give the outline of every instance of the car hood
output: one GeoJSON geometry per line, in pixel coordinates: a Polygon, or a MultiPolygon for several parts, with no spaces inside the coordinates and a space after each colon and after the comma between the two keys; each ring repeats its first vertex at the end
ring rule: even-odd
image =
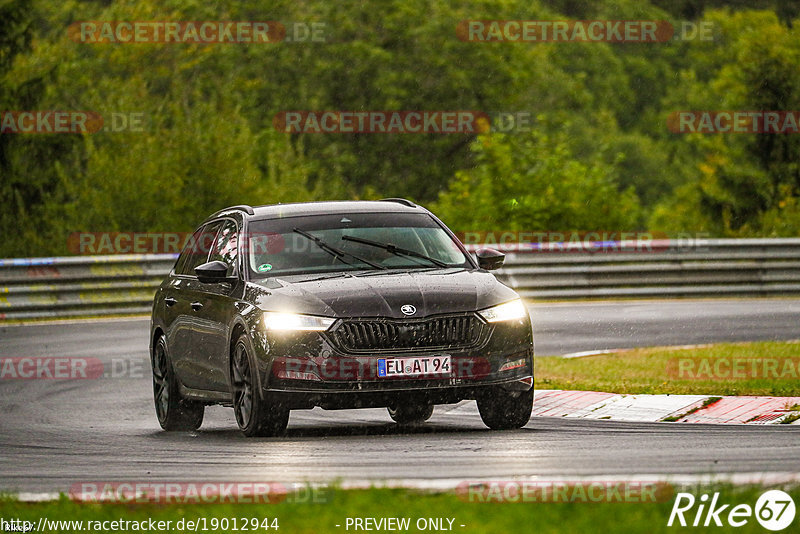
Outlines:
{"type": "Polygon", "coordinates": [[[409,304],[416,308],[413,318],[438,314],[465,312],[479,310],[517,298],[513,290],[502,284],[489,272],[478,270],[450,269],[417,271],[399,271],[345,275],[300,275],[272,278],[249,284],[250,297],[249,301],[266,311],[282,311],[336,317],[408,317],[401,312],[401,306],[409,304]]]}

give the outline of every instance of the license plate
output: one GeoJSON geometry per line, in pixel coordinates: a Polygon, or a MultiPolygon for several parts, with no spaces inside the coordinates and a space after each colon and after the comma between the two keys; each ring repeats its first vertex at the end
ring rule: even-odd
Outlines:
{"type": "Polygon", "coordinates": [[[452,376],[451,359],[450,355],[436,355],[434,356],[394,358],[384,358],[378,359],[378,377],[409,377],[432,376],[452,376]]]}

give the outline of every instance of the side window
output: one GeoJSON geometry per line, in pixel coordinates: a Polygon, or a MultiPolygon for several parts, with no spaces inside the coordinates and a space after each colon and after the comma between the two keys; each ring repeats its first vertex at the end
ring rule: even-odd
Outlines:
{"type": "Polygon", "coordinates": [[[236,265],[238,250],[238,229],[236,223],[230,220],[226,220],[217,235],[208,261],[222,261],[228,264],[228,271],[229,275],[235,275],[237,272],[236,265]]]}
{"type": "Polygon", "coordinates": [[[176,274],[187,275],[194,275],[194,268],[201,264],[206,263],[211,249],[221,222],[213,222],[202,227],[195,232],[187,243],[178,260],[175,270],[176,274]]]}
{"type": "Polygon", "coordinates": [[[173,271],[177,274],[184,274],[184,267],[193,249],[193,243],[197,242],[203,230],[202,226],[194,232],[186,243],[177,260],[173,271]]]}

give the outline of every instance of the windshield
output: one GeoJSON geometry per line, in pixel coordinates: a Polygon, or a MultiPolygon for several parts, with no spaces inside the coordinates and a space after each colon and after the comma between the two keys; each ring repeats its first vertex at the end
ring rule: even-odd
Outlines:
{"type": "Polygon", "coordinates": [[[455,267],[470,267],[469,261],[449,235],[433,218],[426,214],[372,213],[340,214],[331,215],[307,216],[252,221],[249,225],[246,251],[251,278],[262,278],[276,275],[366,270],[455,267]],[[386,248],[375,244],[392,245],[386,248]]]}

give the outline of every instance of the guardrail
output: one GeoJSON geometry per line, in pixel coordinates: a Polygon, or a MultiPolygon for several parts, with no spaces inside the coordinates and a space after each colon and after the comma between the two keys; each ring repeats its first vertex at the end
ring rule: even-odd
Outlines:
{"type": "Polygon", "coordinates": [[[776,296],[800,293],[800,238],[781,239],[720,239],[697,241],[688,245],[673,241],[653,241],[643,247],[641,242],[610,243],[597,247],[549,245],[545,247],[517,246],[496,247],[507,253],[506,265],[497,275],[524,297],[537,299],[632,298],[639,297],[660,298],[743,296],[776,296]]]}
{"type": "MultiPolygon", "coordinates": [[[[654,298],[741,296],[774,296],[800,294],[800,238],[785,239],[724,239],[693,242],[691,246],[675,241],[651,241],[643,248],[639,242],[608,243],[499,245],[493,246],[507,253],[506,266],[497,272],[499,278],[517,290],[523,297],[535,299],[654,298]]],[[[175,255],[149,254],[0,260],[0,320],[37,318],[149,313],[154,290],[174,264],[175,255]]]]}
{"type": "Polygon", "coordinates": [[[13,319],[149,313],[155,290],[174,264],[176,256],[172,254],[86,256],[0,260],[0,319],[13,319]]]}

